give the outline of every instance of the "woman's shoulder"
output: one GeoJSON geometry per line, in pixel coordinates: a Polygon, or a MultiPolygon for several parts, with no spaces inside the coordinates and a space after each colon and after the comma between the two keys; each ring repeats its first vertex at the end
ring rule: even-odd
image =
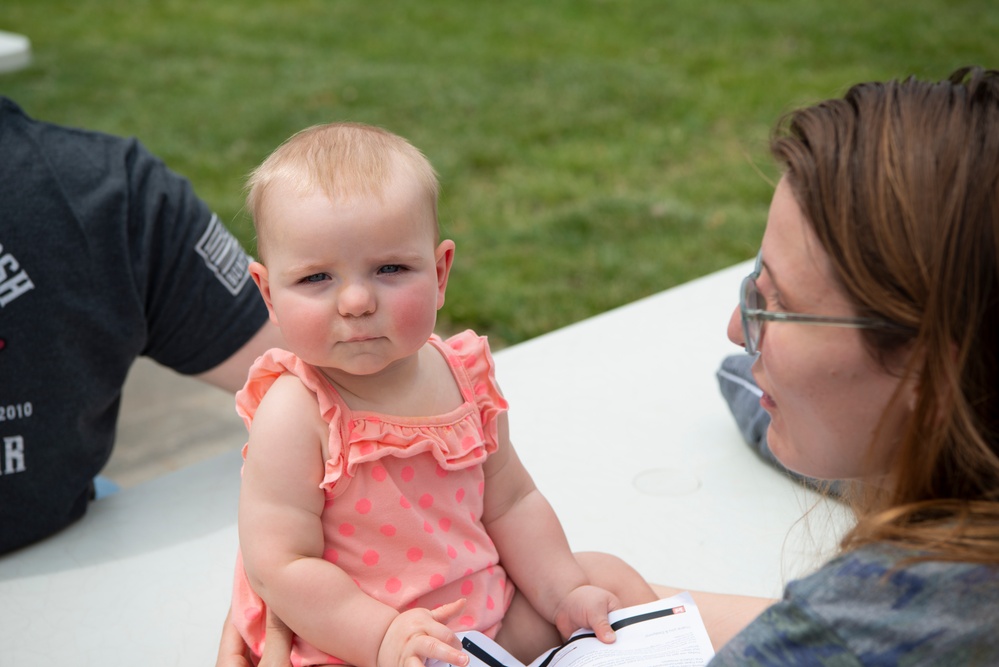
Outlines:
{"type": "Polygon", "coordinates": [[[888,664],[999,664],[999,603],[999,568],[967,563],[912,559],[920,553],[880,543],[842,554],[811,575],[788,584],[783,599],[761,615],[720,652],[724,657],[718,664],[746,664],[739,661],[752,654],[763,658],[749,664],[782,664],[778,656],[793,657],[795,663],[820,655],[837,658],[820,664],[867,664],[874,655],[888,664]]]}
{"type": "Polygon", "coordinates": [[[832,624],[868,623],[872,625],[918,623],[923,627],[940,623],[931,619],[945,619],[944,624],[966,619],[966,629],[981,624],[999,628],[999,568],[971,563],[924,559],[921,552],[884,544],[871,544],[838,556],[814,574],[788,585],[784,599],[800,605],[832,624]]]}
{"type": "Polygon", "coordinates": [[[833,560],[810,581],[804,580],[799,590],[789,585],[789,594],[829,624],[861,654],[866,651],[881,652],[899,657],[895,664],[973,664],[972,655],[986,658],[977,664],[999,664],[999,602],[999,568],[973,563],[924,559],[921,552],[884,544],[873,544],[847,553],[833,560]]]}
{"type": "Polygon", "coordinates": [[[973,563],[935,560],[918,551],[885,543],[875,543],[841,554],[812,575],[788,585],[788,593],[818,602],[844,597],[844,591],[849,591],[849,595],[860,599],[887,598],[894,600],[893,607],[898,608],[927,603],[930,597],[938,596],[945,600],[953,600],[957,594],[994,598],[999,589],[999,568],[973,563]]]}

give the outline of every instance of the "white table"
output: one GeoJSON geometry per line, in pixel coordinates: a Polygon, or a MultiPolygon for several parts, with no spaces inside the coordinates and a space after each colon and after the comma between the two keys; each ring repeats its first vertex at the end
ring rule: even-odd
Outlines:
{"type": "MultiPolygon", "coordinates": [[[[777,597],[785,581],[815,565],[832,548],[846,518],[835,503],[824,502],[802,520],[817,498],[758,460],[743,443],[719,393],[714,374],[722,357],[735,350],[724,333],[741,278],[752,269],[747,262],[497,353],[497,375],[511,406],[511,433],[518,452],[559,515],[574,549],[607,551],[624,557],[651,581],[691,589],[777,597]]],[[[212,665],[228,601],[237,539],[235,523],[240,461],[233,452],[127,490],[93,504],[85,519],[45,542],[0,559],[0,663],[31,664],[59,659],[75,665],[212,665]]]]}
{"type": "Polygon", "coordinates": [[[30,40],[22,35],[0,30],[0,73],[11,72],[27,67],[31,61],[31,49],[30,40]]]}

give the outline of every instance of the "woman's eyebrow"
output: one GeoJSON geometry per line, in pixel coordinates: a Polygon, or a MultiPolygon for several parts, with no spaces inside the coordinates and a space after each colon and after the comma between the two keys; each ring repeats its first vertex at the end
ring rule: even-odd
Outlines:
{"type": "Polygon", "coordinates": [[[765,270],[769,276],[771,281],[776,283],[773,271],[768,263],[765,258],[761,257],[760,264],[761,268],[760,272],[761,276],[764,270],[765,270]]]}
{"type": "Polygon", "coordinates": [[[784,303],[783,298],[784,292],[780,286],[780,282],[775,275],[772,269],[765,259],[761,258],[761,275],[763,270],[766,270],[767,274],[775,292],[781,297],[781,302],[784,303]]]}

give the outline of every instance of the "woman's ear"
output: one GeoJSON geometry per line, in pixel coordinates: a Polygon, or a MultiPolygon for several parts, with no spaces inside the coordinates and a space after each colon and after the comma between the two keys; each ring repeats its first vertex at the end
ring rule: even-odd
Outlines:
{"type": "Polygon", "coordinates": [[[903,403],[910,412],[914,412],[918,403],[922,376],[924,372],[925,353],[911,348],[907,352],[907,357],[902,367],[904,375],[901,389],[903,403]]]}
{"type": "Polygon", "coordinates": [[[912,380],[908,380],[903,390],[905,393],[905,403],[910,412],[914,412],[918,401],[918,381],[912,380]]]}
{"type": "Polygon", "coordinates": [[[437,280],[437,310],[443,307],[445,300],[445,294],[450,271],[454,259],[455,243],[449,239],[441,242],[438,246],[435,252],[437,280]]]}

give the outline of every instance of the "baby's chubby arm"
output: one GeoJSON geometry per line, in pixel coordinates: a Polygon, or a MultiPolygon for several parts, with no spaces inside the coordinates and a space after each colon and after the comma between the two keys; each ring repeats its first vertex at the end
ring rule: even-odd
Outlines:
{"type": "Polygon", "coordinates": [[[614,642],[614,635],[607,618],[608,612],[622,606],[615,595],[604,589],[591,585],[586,574],[572,553],[560,522],[547,500],[538,489],[510,443],[508,418],[504,412],[498,419],[498,449],[485,461],[485,489],[483,522],[499,553],[501,563],[520,590],[539,613],[553,623],[564,638],[581,627],[591,628],[603,642],[614,642]]]}
{"type": "Polygon", "coordinates": [[[258,406],[250,431],[239,502],[239,537],[244,566],[252,587],[294,632],[317,648],[357,666],[396,667],[405,664],[421,665],[425,657],[461,665],[467,660],[454,633],[444,625],[463,605],[447,605],[434,612],[416,608],[402,614],[365,594],[345,571],[323,559],[324,541],[321,517],[326,498],[319,486],[323,477],[328,426],[321,418],[315,396],[294,376],[284,375],[277,379],[258,406]]]}

